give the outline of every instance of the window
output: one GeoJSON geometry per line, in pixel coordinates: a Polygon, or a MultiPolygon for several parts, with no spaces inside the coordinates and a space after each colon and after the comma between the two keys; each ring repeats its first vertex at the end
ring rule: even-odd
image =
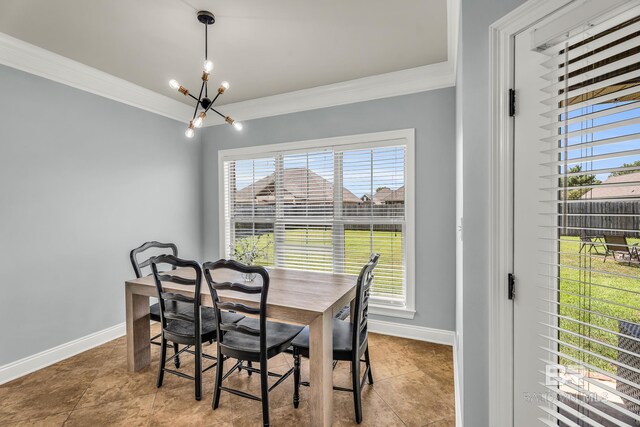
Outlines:
{"type": "Polygon", "coordinates": [[[257,262],[265,266],[356,275],[374,251],[381,254],[371,298],[377,308],[371,312],[413,318],[414,308],[413,260],[413,169],[414,131],[407,130],[294,143],[220,151],[222,228],[221,254],[229,258],[233,249],[243,245],[257,248],[257,262]]]}

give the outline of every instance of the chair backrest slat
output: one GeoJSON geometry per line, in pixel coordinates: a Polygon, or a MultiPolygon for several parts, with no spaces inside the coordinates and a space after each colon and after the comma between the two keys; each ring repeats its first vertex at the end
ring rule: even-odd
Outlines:
{"type": "Polygon", "coordinates": [[[215,289],[220,290],[229,290],[236,291],[244,293],[253,294],[257,294],[262,292],[262,286],[251,286],[243,284],[228,282],[223,282],[221,283],[215,283],[215,289]]]}
{"type": "MultiPolygon", "coordinates": [[[[194,298],[192,298],[179,294],[168,292],[163,292],[162,294],[161,292],[161,297],[165,300],[169,300],[182,302],[189,303],[193,303],[195,302],[194,298]]],[[[160,278],[162,282],[163,281],[161,276],[160,278]]]]}
{"type": "Polygon", "coordinates": [[[160,255],[150,259],[150,263],[156,287],[159,302],[161,322],[163,330],[167,327],[168,320],[186,321],[194,324],[194,334],[195,342],[199,342],[201,335],[201,300],[200,291],[202,279],[202,274],[200,266],[196,261],[184,260],[171,255],[160,255]],[[165,282],[171,282],[183,285],[193,286],[194,297],[192,298],[172,292],[165,291],[163,284],[165,282]],[[193,270],[195,279],[189,279],[177,274],[171,274],[166,272],[160,273],[158,270],[158,264],[166,264],[171,266],[172,271],[178,268],[188,268],[193,270]],[[167,310],[166,301],[175,301],[187,303],[193,305],[193,316],[183,313],[177,313],[172,310],[167,310]]]}
{"type": "Polygon", "coordinates": [[[151,266],[151,259],[155,256],[150,256],[139,262],[138,257],[148,250],[153,249],[169,249],[168,251],[164,251],[164,254],[178,257],[178,250],[176,245],[172,243],[163,243],[155,241],[149,241],[134,249],[130,253],[130,260],[135,274],[137,278],[143,277],[142,269],[151,266]]]}
{"type": "Polygon", "coordinates": [[[266,355],[266,336],[267,300],[270,280],[267,270],[260,266],[248,266],[233,260],[222,259],[215,262],[210,262],[203,264],[203,271],[213,299],[217,317],[218,344],[224,347],[224,335],[221,331],[232,331],[248,335],[259,336],[261,355],[266,355]],[[261,277],[261,286],[254,286],[226,281],[216,283],[211,274],[217,270],[229,270],[243,274],[255,274],[261,277]],[[221,309],[239,311],[246,313],[259,315],[259,329],[233,323],[224,323],[221,314],[221,309]],[[259,307],[250,307],[243,304],[227,302],[222,302],[217,293],[221,290],[229,290],[240,293],[249,294],[260,294],[259,307]]]}
{"type": "Polygon", "coordinates": [[[378,263],[380,256],[377,252],[371,256],[368,263],[362,269],[358,277],[356,288],[356,294],[355,313],[351,313],[352,319],[352,349],[357,352],[366,339],[368,331],[367,327],[368,321],[368,311],[369,297],[374,277],[374,270],[378,263]]]}
{"type": "Polygon", "coordinates": [[[260,309],[255,307],[251,307],[244,304],[239,303],[225,302],[221,302],[217,305],[222,309],[241,312],[251,314],[260,314],[260,309]]]}

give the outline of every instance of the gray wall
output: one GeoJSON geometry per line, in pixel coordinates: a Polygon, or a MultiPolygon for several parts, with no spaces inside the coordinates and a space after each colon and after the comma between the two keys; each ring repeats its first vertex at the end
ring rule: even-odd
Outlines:
{"type": "Polygon", "coordinates": [[[489,217],[489,161],[491,149],[489,138],[489,50],[488,43],[489,25],[521,4],[525,0],[461,0],[461,41],[462,49],[461,60],[458,66],[457,102],[461,104],[459,111],[458,136],[462,138],[463,152],[463,212],[464,220],[463,309],[462,318],[464,394],[464,416],[465,426],[488,426],[488,324],[489,264],[489,237],[488,233],[489,217]]]}
{"type": "Polygon", "coordinates": [[[124,321],[124,280],[134,275],[128,260],[128,250],[150,239],[176,241],[185,257],[201,258],[201,217],[199,197],[201,192],[200,143],[187,141],[184,135],[184,124],[0,65],[0,319],[1,365],[5,364],[115,325],[124,321]]]}
{"type": "Polygon", "coordinates": [[[218,150],[223,149],[287,142],[408,128],[416,128],[416,178],[417,182],[416,205],[416,317],[412,320],[377,317],[381,319],[447,330],[455,330],[455,206],[455,94],[454,87],[421,93],[247,121],[241,135],[229,126],[218,126],[205,129],[203,136],[204,184],[204,254],[207,259],[219,258],[218,199],[218,150]]]}

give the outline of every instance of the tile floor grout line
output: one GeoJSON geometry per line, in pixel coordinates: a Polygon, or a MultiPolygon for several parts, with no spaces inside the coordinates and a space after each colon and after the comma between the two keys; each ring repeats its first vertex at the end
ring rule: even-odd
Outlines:
{"type": "Polygon", "coordinates": [[[156,393],[155,391],[153,401],[152,403],[149,418],[147,423],[147,427],[149,427],[151,424],[153,417],[155,406],[155,402],[157,398],[158,391],[156,389],[156,393]]]}
{"type": "MultiPolygon", "coordinates": [[[[401,422],[403,425],[407,426],[407,425],[404,420],[391,406],[377,391],[374,386],[372,388],[374,392],[396,416],[401,422]]],[[[376,383],[372,384],[375,385],[375,384],[376,383]]]]}

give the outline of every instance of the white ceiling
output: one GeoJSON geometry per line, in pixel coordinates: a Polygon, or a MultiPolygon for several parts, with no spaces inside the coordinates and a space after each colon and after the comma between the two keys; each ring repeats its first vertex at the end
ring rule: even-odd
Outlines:
{"type": "Polygon", "coordinates": [[[382,0],[109,0],[0,0],[0,31],[25,41],[189,104],[188,99],[168,87],[168,79],[175,78],[194,92],[199,87],[204,47],[204,26],[196,20],[196,10],[209,10],[216,15],[216,23],[209,28],[209,56],[216,65],[210,82],[229,81],[232,87],[217,104],[226,104],[446,61],[447,57],[447,0],[405,0],[394,2],[382,0]]]}

